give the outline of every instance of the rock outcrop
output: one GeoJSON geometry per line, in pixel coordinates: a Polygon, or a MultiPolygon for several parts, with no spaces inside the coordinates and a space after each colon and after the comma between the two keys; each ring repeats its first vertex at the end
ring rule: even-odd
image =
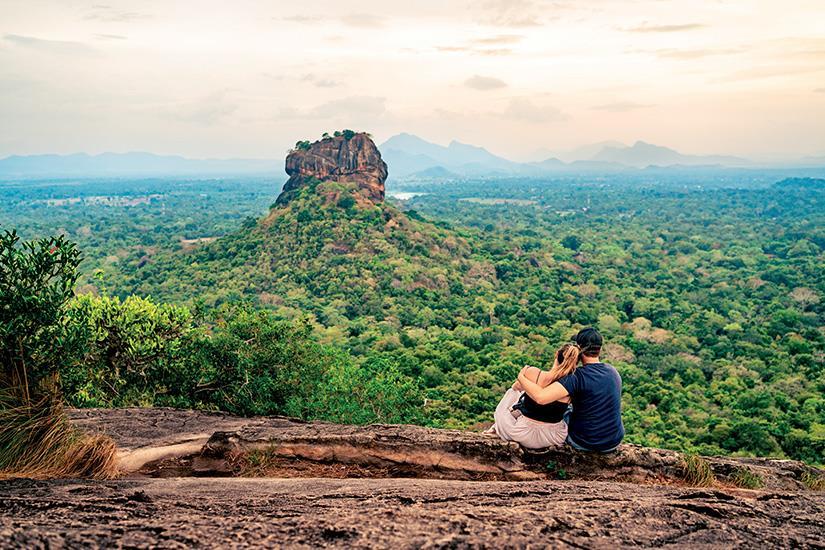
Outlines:
{"type": "Polygon", "coordinates": [[[619,481],[653,484],[709,485],[805,492],[809,486],[822,485],[822,472],[796,461],[755,458],[686,457],[679,452],[622,444],[617,452],[605,455],[578,452],[566,447],[549,449],[542,452],[527,452],[516,444],[473,432],[435,429],[408,425],[345,425],[323,422],[306,422],[280,417],[238,418],[226,414],[156,408],[152,409],[88,409],[72,411],[73,421],[88,431],[103,431],[118,443],[123,470],[154,476],[219,476],[332,477],[405,477],[465,480],[520,480],[561,479],[619,481]]]}
{"type": "Polygon", "coordinates": [[[825,548],[825,499],[815,494],[716,490],[582,481],[474,482],[415,479],[298,479],[180,478],[176,479],[130,479],[102,482],[75,480],[34,481],[21,479],[0,482],[0,548],[343,548],[348,549],[601,548],[666,548],[687,549],[745,548],[825,548]]]}
{"type": "Polygon", "coordinates": [[[594,456],[562,449],[550,454],[525,454],[515,445],[474,433],[406,426],[349,426],[276,418],[239,418],[224,414],[162,409],[85,410],[71,411],[74,422],[86,428],[102,430],[111,435],[133,460],[134,465],[154,455],[155,462],[129,478],[105,481],[71,480],[36,481],[25,479],[0,480],[0,548],[148,547],[443,548],[529,547],[588,548],[736,548],[740,547],[825,548],[825,495],[797,487],[799,475],[817,473],[791,461],[704,458],[717,476],[729,466],[741,473],[745,467],[764,476],[765,486],[757,490],[743,489],[720,480],[712,487],[695,488],[676,478],[682,462],[678,453],[628,445],[612,456],[594,456]],[[259,479],[230,477],[148,479],[142,475],[233,476],[233,469],[251,452],[257,452],[254,466],[264,468],[259,479]],[[448,479],[397,479],[403,476],[452,478],[448,479]],[[648,484],[616,482],[622,480],[646,480],[648,484]]]}
{"type": "Polygon", "coordinates": [[[287,204],[297,190],[314,179],[322,181],[348,182],[357,184],[357,192],[373,202],[381,202],[384,198],[384,184],[388,174],[387,165],[382,159],[378,148],[368,134],[344,132],[344,135],[325,137],[313,143],[301,142],[287,155],[285,169],[290,176],[275,204],[282,205],[287,204]]]}

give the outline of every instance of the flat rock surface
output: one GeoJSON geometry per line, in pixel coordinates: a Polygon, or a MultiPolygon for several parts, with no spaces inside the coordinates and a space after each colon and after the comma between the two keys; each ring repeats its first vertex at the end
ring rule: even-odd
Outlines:
{"type": "Polygon", "coordinates": [[[0,482],[0,548],[117,547],[142,548],[234,547],[257,546],[379,548],[564,547],[775,547],[825,547],[825,498],[820,494],[786,494],[762,491],[689,489],[600,482],[471,482],[412,479],[304,479],[176,478],[122,480],[103,482],[63,480],[55,481],[11,480],[0,482]]]}
{"type": "MultiPolygon", "coordinates": [[[[437,429],[405,425],[380,425],[358,426],[318,422],[307,422],[281,417],[242,418],[222,413],[162,408],[129,408],[125,409],[82,409],[69,411],[73,423],[86,430],[105,433],[112,437],[120,449],[121,468],[126,472],[140,472],[150,475],[228,475],[236,473],[231,458],[256,450],[268,450],[278,467],[258,475],[292,477],[329,477],[328,467],[351,468],[333,474],[346,477],[406,477],[473,480],[554,478],[596,481],[629,481],[658,484],[683,481],[683,456],[678,452],[623,444],[617,452],[605,455],[577,452],[566,446],[527,454],[517,444],[467,431],[437,429]]],[[[817,471],[796,461],[757,458],[704,457],[719,482],[730,486],[736,473],[745,470],[758,477],[765,489],[780,491],[804,491],[803,477],[817,471]]]]}

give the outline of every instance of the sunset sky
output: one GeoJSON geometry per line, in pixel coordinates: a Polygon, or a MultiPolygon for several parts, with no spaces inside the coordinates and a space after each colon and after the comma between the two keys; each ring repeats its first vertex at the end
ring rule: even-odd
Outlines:
{"type": "Polygon", "coordinates": [[[0,1],[0,157],[15,154],[122,151],[139,150],[196,157],[280,157],[293,142],[343,127],[372,132],[378,142],[404,131],[445,145],[452,139],[483,146],[496,153],[521,160],[537,150],[562,151],[601,140],[648,141],[695,154],[731,154],[766,160],[825,154],[825,0],[556,0],[289,1],[180,2],[164,1],[0,1]]]}

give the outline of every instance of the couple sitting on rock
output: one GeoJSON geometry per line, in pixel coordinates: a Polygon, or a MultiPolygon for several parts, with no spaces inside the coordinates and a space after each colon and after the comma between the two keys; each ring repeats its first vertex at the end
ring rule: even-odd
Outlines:
{"type": "Polygon", "coordinates": [[[615,450],[625,434],[621,416],[621,377],[613,366],[599,361],[603,339],[595,328],[585,328],[578,333],[574,343],[567,343],[557,350],[552,368],[548,371],[529,366],[524,367],[512,387],[508,389],[495,411],[495,423],[490,430],[505,440],[514,441],[529,449],[536,449],[567,444],[578,450],[608,453],[615,450]]]}

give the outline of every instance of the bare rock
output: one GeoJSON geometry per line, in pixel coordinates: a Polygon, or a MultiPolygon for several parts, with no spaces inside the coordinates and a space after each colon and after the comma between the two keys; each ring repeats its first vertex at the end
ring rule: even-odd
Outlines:
{"type": "Polygon", "coordinates": [[[308,148],[297,148],[288,154],[285,164],[285,170],[290,177],[275,204],[282,205],[288,203],[296,190],[314,179],[321,181],[349,182],[357,184],[358,193],[373,202],[381,202],[384,198],[384,186],[388,173],[386,164],[382,159],[378,148],[367,133],[357,133],[350,137],[346,136],[326,137],[309,145],[308,148]]]}
{"type": "MultiPolygon", "coordinates": [[[[121,464],[125,471],[160,477],[171,475],[261,475],[285,477],[406,477],[467,480],[505,480],[560,479],[612,481],[652,484],[692,483],[684,455],[679,452],[625,444],[612,454],[578,452],[566,446],[530,452],[516,444],[474,432],[435,429],[408,425],[343,425],[325,422],[307,422],[281,417],[238,418],[227,414],[157,408],[143,409],[85,409],[70,412],[74,422],[88,430],[105,432],[121,446],[121,464]],[[256,470],[250,470],[249,456],[266,463],[256,470]]],[[[821,471],[796,461],[761,458],[703,457],[694,460],[694,468],[704,469],[704,484],[737,487],[744,474],[758,489],[778,491],[806,491],[811,481],[822,477],[821,471]]]]}
{"type": "Polygon", "coordinates": [[[419,479],[299,479],[181,478],[98,481],[58,480],[44,482],[25,480],[0,481],[0,548],[394,548],[655,548],[825,548],[825,498],[819,493],[757,493],[590,481],[477,482],[419,479]]]}

